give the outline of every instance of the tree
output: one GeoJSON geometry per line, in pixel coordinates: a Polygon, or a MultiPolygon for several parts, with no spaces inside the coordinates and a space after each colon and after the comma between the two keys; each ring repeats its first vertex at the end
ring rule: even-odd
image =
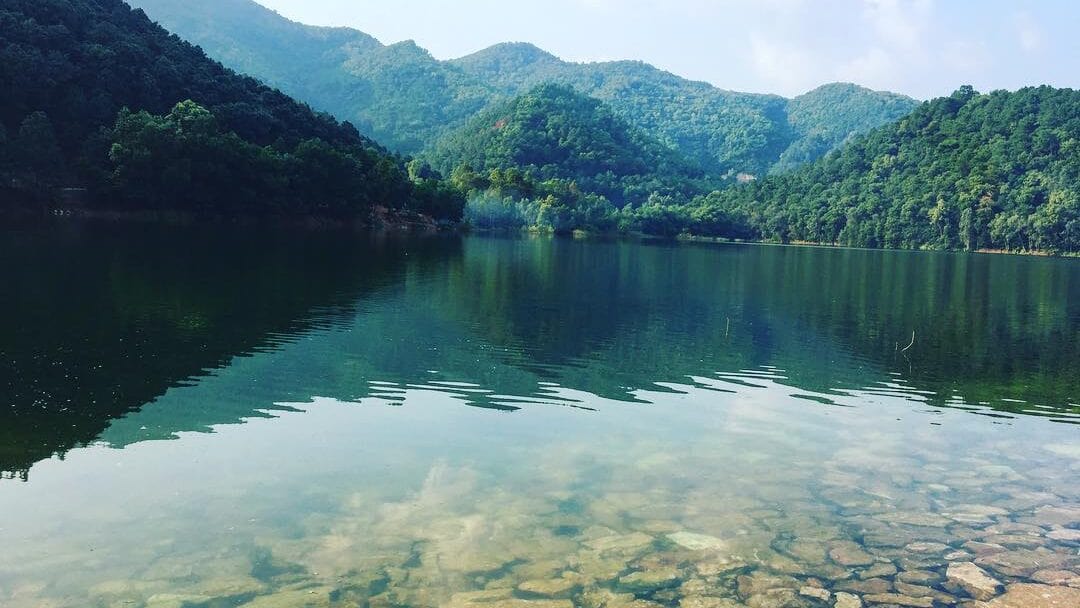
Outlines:
{"type": "Polygon", "coordinates": [[[63,181],[64,159],[52,123],[46,113],[38,111],[28,115],[21,123],[18,134],[13,143],[15,178],[21,190],[38,200],[46,200],[53,197],[55,188],[63,181]]]}

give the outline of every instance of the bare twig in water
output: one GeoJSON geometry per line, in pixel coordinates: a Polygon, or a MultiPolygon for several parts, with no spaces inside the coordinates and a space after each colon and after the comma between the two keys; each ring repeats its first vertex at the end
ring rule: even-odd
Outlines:
{"type": "Polygon", "coordinates": [[[916,335],[915,330],[913,330],[911,342],[908,346],[903,349],[902,348],[902,352],[906,352],[911,349],[914,345],[916,340],[916,335]]]}

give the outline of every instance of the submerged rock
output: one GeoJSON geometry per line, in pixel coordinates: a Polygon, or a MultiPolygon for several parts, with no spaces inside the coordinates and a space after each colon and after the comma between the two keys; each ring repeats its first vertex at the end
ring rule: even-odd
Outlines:
{"type": "Polygon", "coordinates": [[[567,578],[557,578],[553,579],[545,579],[525,581],[518,586],[518,590],[526,595],[536,596],[544,598],[557,598],[568,597],[574,589],[579,586],[579,581],[567,578]]]}
{"type": "Polygon", "coordinates": [[[617,587],[621,590],[633,593],[646,593],[677,586],[681,583],[681,575],[678,569],[668,567],[631,573],[618,579],[617,587]]]}
{"type": "Polygon", "coordinates": [[[970,562],[950,563],[946,573],[947,581],[959,587],[973,598],[980,600],[988,600],[1000,594],[1004,590],[1001,582],[993,578],[985,571],[976,564],[970,562]]]}
{"type": "Polygon", "coordinates": [[[836,593],[834,608],[863,608],[863,604],[860,598],[856,595],[844,592],[836,593]]]}
{"type": "Polygon", "coordinates": [[[831,592],[825,589],[819,587],[803,586],[799,591],[800,595],[817,599],[827,602],[831,597],[831,592]]]}
{"type": "Polygon", "coordinates": [[[1040,570],[1031,575],[1032,580],[1042,583],[1053,585],[1065,585],[1075,587],[1080,587],[1080,574],[1066,570],[1040,570]]]}
{"type": "Polygon", "coordinates": [[[863,600],[871,605],[876,604],[881,604],[906,607],[909,608],[933,608],[934,599],[930,597],[913,597],[897,594],[873,594],[863,596],[863,600]]]}
{"type": "Polygon", "coordinates": [[[639,532],[626,535],[614,535],[606,536],[585,541],[585,545],[591,549],[604,553],[617,553],[621,554],[639,552],[653,543],[654,537],[639,532]]]}
{"type": "Polygon", "coordinates": [[[676,544],[684,548],[695,551],[714,550],[723,550],[727,545],[722,539],[712,536],[682,531],[668,535],[667,538],[676,544]]]}
{"type": "Polygon", "coordinates": [[[978,558],[975,563],[983,567],[988,568],[1005,576],[1018,577],[1027,577],[1040,569],[1052,569],[1062,565],[1067,559],[1064,555],[1044,550],[1018,550],[991,554],[987,556],[978,558]]]}
{"type": "Polygon", "coordinates": [[[1062,529],[1054,530],[1045,535],[1051,540],[1071,542],[1080,542],[1080,530],[1064,528],[1062,529]]]}
{"type": "Polygon", "coordinates": [[[895,565],[890,562],[881,562],[873,565],[860,572],[858,577],[863,580],[874,578],[893,576],[897,573],[897,569],[895,565]]]}
{"type": "Polygon", "coordinates": [[[1022,583],[1008,586],[1005,594],[993,600],[987,604],[988,608],[1074,608],[1080,605],[1080,589],[1068,587],[1022,583]]]}
{"type": "Polygon", "coordinates": [[[842,541],[833,544],[828,553],[829,557],[838,564],[849,567],[856,566],[868,566],[875,563],[875,558],[856,543],[851,541],[842,541]]]}
{"type": "Polygon", "coordinates": [[[258,597],[248,603],[242,604],[241,608],[328,608],[330,604],[329,593],[327,589],[312,589],[310,590],[300,590],[286,591],[258,597]]]}
{"type": "Polygon", "coordinates": [[[744,608],[745,605],[731,599],[703,596],[691,596],[680,599],[679,608],[744,608]]]}

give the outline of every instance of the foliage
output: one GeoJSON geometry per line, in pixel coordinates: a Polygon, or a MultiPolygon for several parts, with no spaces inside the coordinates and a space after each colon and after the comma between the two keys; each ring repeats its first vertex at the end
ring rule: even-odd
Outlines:
{"type": "Polygon", "coordinates": [[[529,194],[532,187],[523,184],[559,180],[572,182],[582,191],[600,195],[618,206],[640,204],[653,192],[677,194],[685,197],[706,187],[702,171],[676,153],[627,125],[599,101],[583,96],[568,88],[554,85],[541,85],[527,94],[499,105],[483,113],[463,128],[440,141],[429,156],[434,166],[446,174],[458,169],[487,174],[493,170],[509,171],[494,174],[495,186],[504,189],[515,184],[522,194],[529,194]]]}
{"type": "Polygon", "coordinates": [[[829,85],[795,99],[723,91],[705,83],[689,81],[640,62],[569,63],[526,43],[501,44],[454,61],[439,61],[410,41],[387,46],[358,31],[303,26],[247,0],[133,0],[166,26],[197,43],[231,67],[252,74],[324,110],[354,122],[364,132],[402,153],[418,154],[477,115],[482,110],[546,83],[560,83],[607,103],[619,118],[713,173],[730,177],[743,173],[762,175],[775,167],[786,169],[815,159],[838,146],[852,133],[861,133],[900,117],[916,105],[914,100],[893,94],[873,92],[853,85],[829,85]]]}
{"type": "Polygon", "coordinates": [[[1080,92],[1043,86],[1011,93],[1002,91],[981,95],[965,86],[951,96],[928,102],[900,121],[859,138],[823,160],[788,175],[774,177],[710,196],[705,205],[745,216],[758,237],[783,242],[810,241],[863,247],[1080,251],[1080,102],[1080,92]]]}
{"type": "Polygon", "coordinates": [[[119,0],[8,0],[0,8],[0,120],[12,141],[6,186],[19,188],[21,198],[41,197],[57,185],[88,185],[101,203],[121,199],[131,206],[179,206],[179,210],[222,213],[243,211],[324,212],[357,212],[376,204],[394,207],[431,206],[445,191],[416,193],[400,162],[347,123],[339,123],[250,78],[239,76],[206,57],[201,50],[171,35],[119,0]]]}

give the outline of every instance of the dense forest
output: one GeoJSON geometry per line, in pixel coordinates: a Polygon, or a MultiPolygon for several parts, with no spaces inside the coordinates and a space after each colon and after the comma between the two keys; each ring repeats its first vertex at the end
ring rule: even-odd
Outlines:
{"type": "Polygon", "coordinates": [[[855,139],[823,159],[795,170],[738,185],[712,188],[718,181],[695,176],[686,160],[656,154],[660,148],[609,145],[623,137],[633,139],[634,131],[614,120],[615,131],[596,118],[611,115],[601,105],[557,86],[546,86],[491,113],[449,139],[433,158],[448,171],[458,161],[452,177],[457,187],[471,191],[466,217],[476,226],[549,230],[629,231],[668,236],[679,234],[786,242],[831,243],[861,247],[1080,252],[1080,92],[1043,87],[980,95],[967,86],[948,97],[928,102],[900,121],[855,139]],[[633,160],[640,159],[649,172],[635,173],[633,160]]]}
{"type": "Polygon", "coordinates": [[[784,242],[806,241],[864,247],[1080,251],[1080,91],[1045,87],[977,94],[971,87],[963,87],[950,96],[929,102],[901,120],[858,139],[824,159],[795,172],[709,195],[693,205],[739,219],[755,238],[784,242]]]}
{"type": "Polygon", "coordinates": [[[529,44],[502,44],[454,61],[439,61],[410,41],[384,46],[365,34],[350,29],[313,27],[292,22],[250,0],[131,0],[167,28],[202,46],[214,57],[356,125],[363,132],[402,154],[419,154],[487,108],[526,93],[542,83],[563,84],[606,103],[616,115],[634,127],[699,164],[706,171],[732,179],[740,173],[758,175],[785,170],[823,156],[853,136],[901,117],[917,104],[910,98],[844,84],[827,85],[794,99],[724,91],[706,83],[689,81],[641,62],[627,61],[579,64],[564,61],[529,44]]]}
{"type": "Polygon", "coordinates": [[[6,205],[47,204],[63,186],[89,188],[91,202],[109,207],[155,208],[220,215],[301,213],[350,216],[368,213],[375,205],[413,209],[447,217],[460,216],[461,198],[434,180],[410,180],[403,162],[360,134],[353,126],[316,112],[253,79],[235,74],[118,0],[8,0],[0,8],[0,87],[5,93],[0,102],[0,188],[6,205]]]}

